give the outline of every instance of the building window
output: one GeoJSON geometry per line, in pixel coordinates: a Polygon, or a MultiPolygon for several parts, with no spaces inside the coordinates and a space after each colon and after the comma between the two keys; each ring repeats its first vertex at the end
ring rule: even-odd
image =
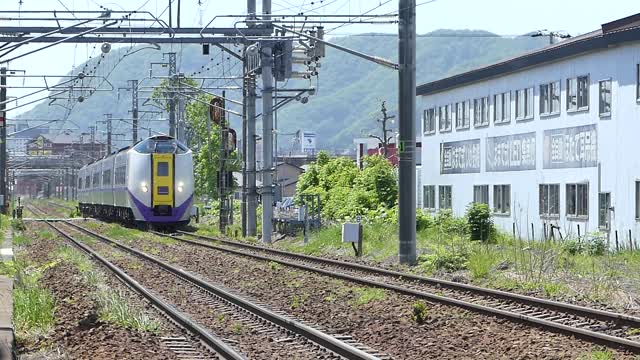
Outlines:
{"type": "Polygon", "coordinates": [[[581,76],[576,78],[567,79],[567,110],[571,111],[584,110],[588,109],[589,105],[589,76],[581,76]]]}
{"type": "Polygon", "coordinates": [[[488,185],[475,185],[473,189],[473,202],[476,203],[489,204],[489,189],[488,185]]]}
{"type": "Polygon", "coordinates": [[[449,186],[439,186],[439,208],[440,210],[445,209],[451,209],[452,207],[452,186],[448,185],[449,186]]]}
{"type": "Polygon", "coordinates": [[[560,184],[540,184],[539,187],[539,214],[544,217],[559,217],[559,209],[560,205],[559,194],[560,184]]]}
{"type": "Polygon", "coordinates": [[[456,129],[468,129],[470,126],[470,101],[469,100],[465,101],[456,103],[456,129]]]}
{"type": "Polygon", "coordinates": [[[439,128],[440,132],[446,132],[451,131],[452,122],[451,113],[451,105],[446,105],[444,106],[440,106],[438,115],[439,117],[439,128]]]}
{"type": "Polygon", "coordinates": [[[505,92],[505,93],[494,95],[494,123],[509,123],[511,120],[510,114],[511,106],[510,98],[511,92],[505,92]]]}
{"type": "Polygon", "coordinates": [[[640,181],[636,181],[635,184],[635,218],[638,220],[640,220],[640,181]]]}
{"type": "Polygon", "coordinates": [[[426,134],[433,134],[436,132],[435,117],[435,108],[432,108],[424,110],[423,115],[423,133],[426,134]]]}
{"type": "Polygon", "coordinates": [[[610,216],[609,218],[611,203],[611,193],[608,192],[604,193],[599,193],[599,203],[598,201],[599,207],[599,213],[598,225],[600,229],[606,230],[610,230],[610,216]]]}
{"type": "Polygon", "coordinates": [[[603,80],[599,82],[599,115],[602,117],[611,116],[612,100],[612,79],[607,80],[603,80]]]}
{"type": "Polygon", "coordinates": [[[493,188],[494,213],[499,214],[506,215],[510,214],[510,185],[494,185],[493,188]]]}
{"type": "Polygon", "coordinates": [[[540,115],[552,115],[560,113],[560,81],[554,82],[540,85],[540,89],[539,108],[540,115]]]}
{"type": "Polygon", "coordinates": [[[435,186],[433,185],[424,185],[423,188],[423,208],[431,210],[435,210],[435,186]]]}
{"type": "Polygon", "coordinates": [[[516,120],[520,120],[529,119],[533,117],[534,105],[533,107],[534,95],[534,87],[523,89],[516,91],[516,120]]]}
{"type": "Polygon", "coordinates": [[[566,198],[567,216],[572,217],[588,217],[588,183],[582,183],[578,184],[566,184],[566,198]]]}
{"type": "Polygon", "coordinates": [[[489,125],[489,97],[483,97],[474,100],[474,127],[480,127],[489,125]]]}

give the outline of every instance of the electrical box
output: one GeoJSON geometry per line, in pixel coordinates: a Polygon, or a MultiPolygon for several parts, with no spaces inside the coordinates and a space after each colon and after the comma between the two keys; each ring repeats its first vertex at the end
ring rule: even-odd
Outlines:
{"type": "Polygon", "coordinates": [[[360,228],[361,230],[360,224],[356,223],[344,223],[342,226],[342,242],[347,243],[358,243],[360,238],[360,228]]]}

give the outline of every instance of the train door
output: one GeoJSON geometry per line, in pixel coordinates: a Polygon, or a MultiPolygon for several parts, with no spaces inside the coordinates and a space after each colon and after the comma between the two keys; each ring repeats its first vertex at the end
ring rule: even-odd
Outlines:
{"type": "Polygon", "coordinates": [[[171,216],[174,203],[174,154],[154,153],[152,156],[152,206],[155,215],[163,216],[171,216]]]}

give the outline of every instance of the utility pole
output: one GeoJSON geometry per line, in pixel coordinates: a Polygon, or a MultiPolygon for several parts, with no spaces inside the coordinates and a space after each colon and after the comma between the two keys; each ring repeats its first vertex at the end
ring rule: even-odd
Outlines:
{"type": "MultiPolygon", "coordinates": [[[[262,203],[263,207],[262,216],[262,242],[269,244],[271,243],[273,211],[273,183],[272,179],[273,155],[273,77],[272,73],[273,61],[271,44],[265,42],[262,46],[261,62],[262,74],[262,101],[263,109],[262,113],[263,127],[262,141],[263,151],[263,170],[262,203]]],[[[263,16],[264,21],[271,21],[271,0],[263,0],[262,6],[263,16]]],[[[271,27],[271,23],[265,23],[265,26],[271,27]]]]}
{"type": "Polygon", "coordinates": [[[133,144],[137,143],[138,139],[138,80],[128,80],[128,85],[131,90],[132,96],[132,126],[133,144]]]}
{"type": "Polygon", "coordinates": [[[405,264],[413,264],[416,260],[416,163],[415,157],[416,143],[415,107],[416,103],[416,0],[399,0],[399,97],[399,142],[398,146],[399,174],[399,262],[405,264]]]}
{"type": "Polygon", "coordinates": [[[389,143],[392,137],[393,136],[387,136],[387,133],[393,131],[391,129],[387,129],[387,121],[395,119],[395,116],[388,116],[387,111],[386,105],[386,101],[382,101],[382,106],[381,111],[383,115],[382,119],[378,119],[377,122],[382,123],[382,137],[376,135],[370,134],[369,137],[377,139],[383,146],[383,153],[385,158],[388,158],[388,151],[389,143]]]}
{"type": "Polygon", "coordinates": [[[112,114],[108,113],[110,114],[105,114],[107,127],[107,149],[106,153],[107,155],[111,153],[112,149],[112,114]]]}
{"type": "Polygon", "coordinates": [[[6,171],[7,161],[6,138],[6,108],[7,90],[6,86],[7,80],[6,74],[7,68],[3,66],[0,70],[0,202],[1,200],[0,211],[2,214],[6,214],[8,209],[6,208],[7,200],[6,171]]]}
{"type": "Polygon", "coordinates": [[[246,79],[247,87],[246,109],[247,113],[246,156],[247,161],[246,165],[247,181],[247,236],[254,237],[257,235],[257,216],[258,196],[256,182],[256,76],[253,74],[249,74],[246,79]]]}
{"type": "Polygon", "coordinates": [[[169,133],[171,137],[176,137],[176,115],[175,92],[175,87],[176,83],[175,78],[177,74],[176,57],[176,52],[168,53],[169,59],[169,79],[168,83],[169,89],[169,123],[170,131],[169,133]]]}

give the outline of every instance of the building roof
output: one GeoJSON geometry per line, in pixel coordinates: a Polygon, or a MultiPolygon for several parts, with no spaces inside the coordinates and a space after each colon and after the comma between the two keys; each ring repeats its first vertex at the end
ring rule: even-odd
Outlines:
{"type": "Polygon", "coordinates": [[[59,144],[77,144],[81,143],[90,144],[91,142],[90,136],[87,135],[83,136],[76,134],[63,133],[61,134],[40,134],[34,138],[29,141],[32,142],[36,141],[40,136],[52,143],[59,144]]]}
{"type": "Polygon", "coordinates": [[[526,69],[532,67],[600,50],[604,50],[611,46],[627,42],[640,40],[640,13],[601,25],[600,29],[536,50],[511,58],[466,72],[418,86],[415,93],[419,96],[430,95],[447,90],[526,69]]]}

